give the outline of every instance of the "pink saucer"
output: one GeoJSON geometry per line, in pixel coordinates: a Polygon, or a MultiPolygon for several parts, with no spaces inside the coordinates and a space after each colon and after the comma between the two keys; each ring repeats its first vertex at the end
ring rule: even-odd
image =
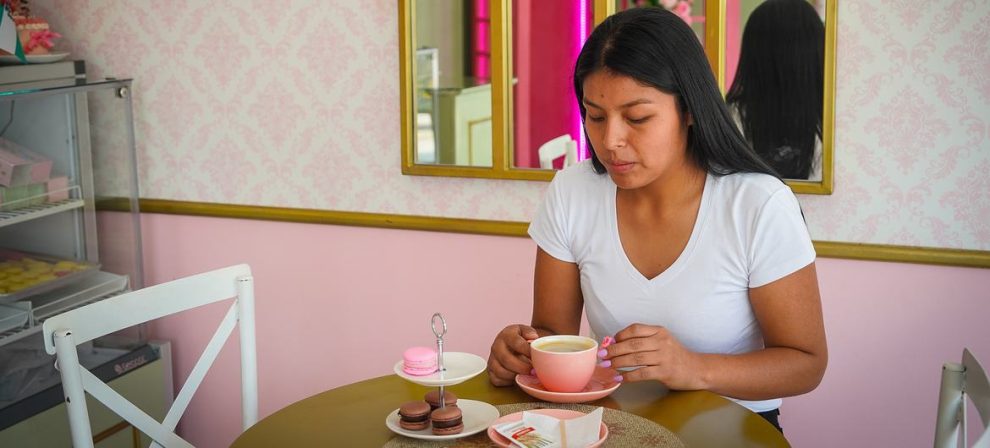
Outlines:
{"type": "MultiPolygon", "coordinates": [[[[493,442],[501,447],[508,447],[512,446],[511,441],[497,432],[494,428],[495,425],[522,420],[522,411],[514,413],[504,416],[497,419],[490,425],[487,431],[489,437],[493,442]]],[[[535,409],[527,412],[532,412],[549,416],[562,420],[579,417],[586,414],[577,411],[557,409],[535,409]]],[[[599,440],[595,443],[588,446],[590,448],[598,447],[604,442],[608,435],[608,427],[603,423],[601,423],[599,435],[599,440]]]]}
{"type": "Polygon", "coordinates": [[[613,380],[618,373],[612,368],[596,367],[593,377],[586,387],[581,392],[569,393],[547,391],[535,375],[516,375],[515,382],[523,391],[532,396],[541,400],[558,403],[580,403],[592,401],[608,396],[622,384],[613,380]]]}

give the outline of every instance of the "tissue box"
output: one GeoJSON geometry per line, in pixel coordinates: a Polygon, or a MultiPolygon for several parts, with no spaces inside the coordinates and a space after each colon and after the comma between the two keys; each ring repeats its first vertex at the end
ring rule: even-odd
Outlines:
{"type": "Polygon", "coordinates": [[[0,186],[13,187],[31,184],[47,182],[50,177],[53,164],[52,160],[36,152],[27,149],[9,140],[0,138],[0,186]]]}

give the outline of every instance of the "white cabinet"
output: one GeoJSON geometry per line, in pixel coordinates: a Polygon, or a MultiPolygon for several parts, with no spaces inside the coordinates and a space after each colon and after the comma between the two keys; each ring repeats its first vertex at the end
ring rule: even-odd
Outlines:
{"type": "Polygon", "coordinates": [[[438,119],[438,163],[445,164],[471,166],[492,166],[492,128],[491,83],[462,89],[446,89],[436,91],[436,107],[438,119]]]}

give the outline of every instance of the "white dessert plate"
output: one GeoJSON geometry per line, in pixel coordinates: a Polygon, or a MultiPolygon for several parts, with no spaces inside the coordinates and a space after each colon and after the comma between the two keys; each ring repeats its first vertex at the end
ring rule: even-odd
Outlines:
{"type": "Polygon", "coordinates": [[[448,435],[436,435],[432,433],[432,428],[428,427],[422,430],[414,431],[402,428],[399,424],[398,407],[387,416],[385,424],[394,433],[413,438],[427,440],[450,440],[469,436],[487,430],[500,415],[498,410],[490,404],[479,401],[463,399],[458,399],[457,406],[461,409],[464,428],[461,433],[448,435]]]}
{"type": "MultiPolygon", "coordinates": [[[[493,442],[501,447],[511,447],[512,443],[509,439],[500,434],[495,430],[495,426],[500,424],[522,420],[523,416],[523,411],[497,418],[488,429],[487,433],[489,437],[493,442]]],[[[546,415],[562,420],[571,419],[587,415],[581,412],[569,410],[557,409],[535,409],[528,412],[546,415]]],[[[598,441],[588,446],[587,448],[592,448],[600,446],[608,436],[608,427],[601,422],[598,441]]]]}
{"type": "Polygon", "coordinates": [[[596,400],[606,397],[616,390],[622,384],[613,380],[617,372],[611,368],[596,367],[593,377],[582,391],[573,393],[555,392],[547,390],[540,382],[536,376],[526,375],[517,375],[514,380],[520,388],[526,393],[541,400],[558,403],[582,403],[596,400]]]}
{"type": "Polygon", "coordinates": [[[446,386],[458,384],[471,378],[484,371],[487,367],[486,360],[474,354],[461,352],[444,352],[444,372],[435,372],[429,375],[418,376],[409,374],[403,371],[403,361],[398,361],[394,366],[394,372],[404,379],[427,387],[446,386]]]}
{"type": "MultiPolygon", "coordinates": [[[[29,64],[36,64],[57,62],[65,58],[69,55],[69,52],[53,52],[48,54],[34,55],[25,55],[26,62],[29,64]]],[[[0,63],[9,64],[16,64],[21,62],[15,55],[2,55],[0,58],[0,63]]]]}

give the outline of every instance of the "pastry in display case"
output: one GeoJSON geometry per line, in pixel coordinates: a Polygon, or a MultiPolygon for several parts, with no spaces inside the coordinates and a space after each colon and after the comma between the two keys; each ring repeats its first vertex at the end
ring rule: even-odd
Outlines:
{"type": "MultiPolygon", "coordinates": [[[[58,372],[54,369],[53,358],[45,353],[40,326],[48,317],[143,286],[138,201],[138,187],[129,79],[87,79],[83,61],[63,62],[0,67],[0,446],[7,429],[62,401],[58,372]]],[[[114,366],[139,366],[159,356],[147,342],[143,325],[95,341],[79,350],[80,361],[108,380],[128,370],[114,366]]]]}

